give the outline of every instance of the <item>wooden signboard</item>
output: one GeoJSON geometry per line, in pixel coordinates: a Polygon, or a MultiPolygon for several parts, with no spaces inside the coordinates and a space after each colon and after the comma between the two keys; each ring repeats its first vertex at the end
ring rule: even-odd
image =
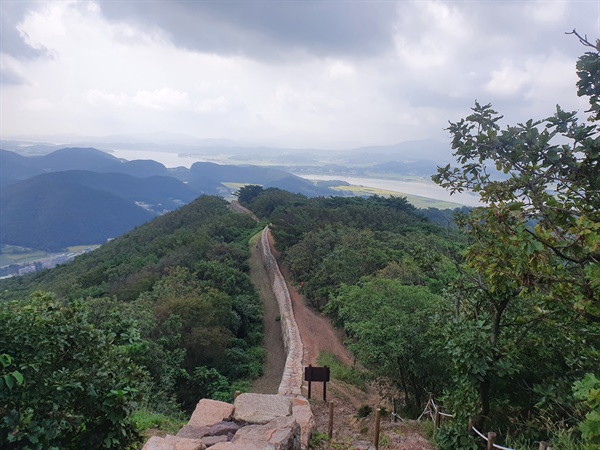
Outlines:
{"type": "Polygon", "coordinates": [[[326,366],[322,367],[314,367],[311,365],[305,368],[304,380],[308,382],[308,399],[311,399],[312,381],[323,382],[323,400],[326,401],[326,385],[330,380],[330,368],[326,366]]]}

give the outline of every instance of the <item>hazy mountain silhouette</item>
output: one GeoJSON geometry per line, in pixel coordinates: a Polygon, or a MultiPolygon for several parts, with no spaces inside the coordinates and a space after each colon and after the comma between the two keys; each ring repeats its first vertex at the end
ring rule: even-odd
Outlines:
{"type": "Polygon", "coordinates": [[[109,238],[115,237],[155,217],[155,213],[148,211],[129,200],[118,195],[82,184],[60,174],[44,174],[3,188],[0,194],[0,244],[9,244],[55,251],[71,245],[104,243],[109,238]]]}

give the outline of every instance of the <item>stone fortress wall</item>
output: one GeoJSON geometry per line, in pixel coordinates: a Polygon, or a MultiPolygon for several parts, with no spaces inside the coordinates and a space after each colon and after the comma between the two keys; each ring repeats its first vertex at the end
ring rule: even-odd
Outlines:
{"type": "Polygon", "coordinates": [[[207,448],[214,450],[296,450],[307,449],[314,427],[314,419],[308,401],[302,396],[303,370],[302,362],[304,350],[299,331],[295,318],[288,289],[270,248],[269,241],[270,231],[267,226],[261,234],[261,249],[265,267],[270,276],[272,288],[277,300],[279,307],[284,345],[287,356],[282,377],[277,394],[240,394],[232,404],[206,399],[200,400],[189,422],[175,436],[151,437],[142,450],[203,450],[207,448]]]}

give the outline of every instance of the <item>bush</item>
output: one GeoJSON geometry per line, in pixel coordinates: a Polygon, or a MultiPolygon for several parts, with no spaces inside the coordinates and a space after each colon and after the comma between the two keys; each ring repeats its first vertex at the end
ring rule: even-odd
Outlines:
{"type": "Polygon", "coordinates": [[[369,416],[372,412],[372,407],[368,405],[363,405],[358,409],[357,413],[357,417],[360,418],[364,418],[369,416]]]}
{"type": "Polygon", "coordinates": [[[3,357],[3,369],[16,377],[16,382],[4,382],[0,386],[0,447],[8,450],[20,448],[39,449],[62,448],[128,448],[140,438],[130,417],[140,396],[136,387],[144,377],[143,373],[125,357],[121,348],[113,344],[114,334],[95,328],[88,320],[85,308],[77,303],[64,305],[56,301],[48,294],[35,293],[30,301],[4,303],[0,316],[0,346],[11,358],[3,357]]]}

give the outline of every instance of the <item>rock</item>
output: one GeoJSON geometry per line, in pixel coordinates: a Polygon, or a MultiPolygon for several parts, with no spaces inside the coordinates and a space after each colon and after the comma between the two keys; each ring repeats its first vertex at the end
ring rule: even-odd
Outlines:
{"type": "Polygon", "coordinates": [[[152,436],[146,443],[143,448],[143,450],[173,450],[173,446],[163,438],[156,436],[152,436]]]}
{"type": "Polygon", "coordinates": [[[267,446],[254,444],[252,443],[244,442],[240,444],[235,444],[232,442],[225,442],[221,443],[218,443],[210,447],[211,450],[272,450],[275,448],[272,446],[267,446]]]}
{"type": "Polygon", "coordinates": [[[198,403],[192,416],[188,424],[193,427],[202,427],[207,426],[209,427],[219,422],[230,419],[233,413],[234,407],[232,404],[209,399],[201,399],[198,403]]]}
{"type": "Polygon", "coordinates": [[[300,438],[301,434],[300,426],[292,416],[277,418],[264,425],[254,425],[243,427],[237,432],[232,441],[233,444],[240,444],[244,443],[261,446],[262,449],[284,450],[301,450],[301,444],[300,438]]]}
{"type": "Polygon", "coordinates": [[[258,394],[246,394],[239,395],[235,401],[235,408],[234,419],[239,422],[254,424],[265,424],[276,418],[289,416],[292,412],[292,407],[291,400],[286,397],[278,395],[258,394]]]}
{"type": "Polygon", "coordinates": [[[211,428],[206,426],[202,427],[195,427],[190,425],[186,425],[181,428],[177,434],[177,437],[187,438],[194,439],[200,439],[206,436],[211,435],[211,428]]]}
{"type": "Polygon", "coordinates": [[[222,421],[210,427],[209,431],[209,435],[214,436],[228,435],[230,434],[234,435],[241,427],[240,425],[234,422],[228,421],[222,421]]]}
{"type": "Polygon", "coordinates": [[[189,439],[168,435],[164,438],[155,436],[149,439],[144,446],[142,450],[206,450],[206,445],[201,440],[195,439],[189,439]]]}
{"type": "Polygon", "coordinates": [[[303,397],[292,399],[292,414],[293,416],[300,426],[301,430],[301,438],[302,448],[307,449],[315,426],[315,421],[309,402],[303,397]]]}
{"type": "Polygon", "coordinates": [[[203,443],[205,444],[207,448],[213,446],[218,443],[223,442],[228,442],[228,440],[227,436],[223,435],[219,436],[209,436],[202,438],[203,443]]]}

